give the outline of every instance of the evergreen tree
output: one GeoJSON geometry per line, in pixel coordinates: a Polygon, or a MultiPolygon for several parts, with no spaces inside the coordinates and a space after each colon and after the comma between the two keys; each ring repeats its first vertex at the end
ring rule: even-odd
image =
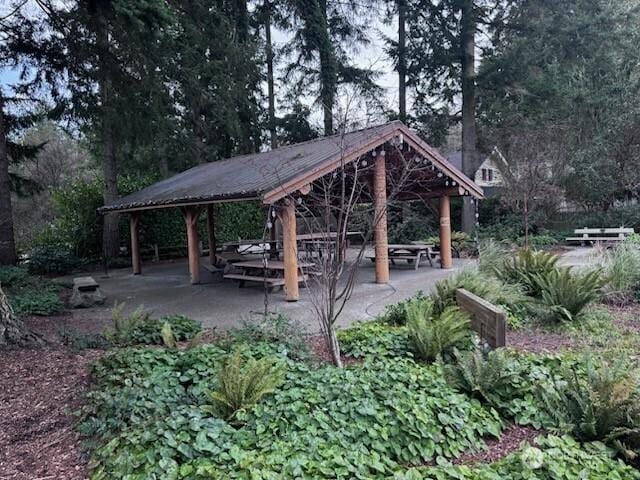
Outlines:
{"type": "Polygon", "coordinates": [[[559,159],[553,166],[555,183],[564,187],[568,198],[581,205],[605,209],[610,207],[615,200],[638,196],[640,188],[640,75],[637,67],[640,63],[640,53],[637,48],[640,38],[637,2],[608,2],[604,0],[567,0],[562,2],[547,1],[526,1],[511,12],[510,25],[494,43],[495,49],[486,56],[479,74],[481,91],[480,119],[487,134],[508,146],[528,131],[539,132],[543,126],[549,138],[540,140],[544,147],[555,146],[556,153],[547,157],[559,159]]]}

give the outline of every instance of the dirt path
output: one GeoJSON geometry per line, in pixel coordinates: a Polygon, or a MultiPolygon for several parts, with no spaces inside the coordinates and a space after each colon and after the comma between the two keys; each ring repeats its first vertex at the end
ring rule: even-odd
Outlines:
{"type": "Polygon", "coordinates": [[[88,384],[88,365],[99,357],[103,352],[89,351],[74,353],[58,349],[0,351],[0,479],[5,480],[79,480],[88,478],[87,463],[80,450],[78,434],[74,430],[75,417],[71,413],[79,408],[88,384]]]}

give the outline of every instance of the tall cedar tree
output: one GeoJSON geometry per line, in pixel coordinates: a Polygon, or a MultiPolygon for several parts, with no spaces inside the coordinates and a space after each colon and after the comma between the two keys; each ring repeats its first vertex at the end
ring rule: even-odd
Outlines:
{"type": "MultiPolygon", "coordinates": [[[[476,42],[477,31],[490,32],[501,27],[513,0],[411,0],[411,13],[408,17],[407,72],[408,80],[415,89],[416,96],[415,109],[417,120],[434,144],[442,142],[450,124],[462,121],[462,169],[466,175],[472,177],[479,166],[479,156],[477,152],[476,111],[476,50],[486,47],[476,42]],[[456,111],[461,101],[461,109],[456,111]]],[[[462,227],[468,232],[474,229],[475,213],[472,202],[464,201],[462,227]]]]}
{"type": "Polygon", "coordinates": [[[25,2],[16,2],[8,6],[6,15],[0,19],[0,70],[16,72],[17,79],[13,84],[4,85],[0,90],[0,265],[14,264],[17,260],[13,223],[11,192],[20,179],[10,174],[9,165],[35,153],[36,148],[23,146],[11,141],[20,133],[44,116],[51,107],[50,102],[59,98],[57,80],[61,67],[62,56],[58,44],[52,40],[49,26],[43,17],[28,15],[25,11],[25,2]]]}
{"type": "Polygon", "coordinates": [[[353,55],[370,42],[368,31],[371,21],[371,5],[353,1],[343,2],[335,0],[288,0],[282,5],[290,14],[281,26],[292,33],[293,38],[283,50],[283,54],[291,60],[285,70],[285,80],[291,84],[288,94],[294,105],[298,98],[308,95],[316,96],[323,113],[324,135],[330,135],[335,131],[334,110],[339,85],[344,84],[353,85],[364,98],[379,99],[380,90],[375,81],[376,74],[369,69],[357,67],[353,62],[353,55]]]}
{"type": "MultiPolygon", "coordinates": [[[[90,135],[99,140],[101,147],[97,155],[102,161],[105,204],[114,201],[118,196],[117,182],[120,163],[118,159],[124,139],[129,137],[143,121],[135,121],[135,117],[144,116],[145,110],[139,99],[140,88],[146,86],[153,67],[149,65],[149,59],[159,58],[156,48],[158,35],[171,19],[164,2],[160,0],[150,0],[143,2],[132,0],[91,0],[86,2],[76,2],[70,10],[63,10],[59,4],[52,1],[48,6],[50,16],[64,41],[68,54],[68,85],[73,103],[72,115],[90,135]],[[143,108],[134,110],[135,105],[143,108]]],[[[117,213],[104,216],[103,229],[103,254],[106,259],[119,255],[119,222],[117,213]]]]}

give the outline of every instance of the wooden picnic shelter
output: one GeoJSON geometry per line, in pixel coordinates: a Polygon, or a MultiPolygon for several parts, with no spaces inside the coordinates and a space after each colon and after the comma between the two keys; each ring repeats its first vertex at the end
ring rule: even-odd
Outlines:
{"type": "Polygon", "coordinates": [[[299,297],[299,271],[297,246],[296,205],[295,199],[308,195],[318,180],[351,163],[357,162],[370,166],[365,179],[369,182],[374,213],[379,220],[374,223],[375,277],[377,283],[387,283],[389,279],[389,265],[387,231],[388,182],[400,160],[424,166],[411,184],[410,190],[397,197],[399,201],[421,200],[438,202],[441,268],[452,268],[451,241],[450,196],[469,196],[476,199],[484,198],[482,189],[451,164],[438,152],[400,121],[394,121],[382,125],[286,146],[269,151],[239,156],[200,165],[121,198],[101,208],[100,213],[128,213],[130,218],[131,251],[133,274],[141,274],[141,264],[138,228],[141,215],[148,210],[166,208],[180,208],[186,224],[188,259],[191,284],[200,283],[200,251],[197,224],[200,213],[206,212],[209,247],[209,262],[214,266],[216,261],[215,218],[213,206],[218,203],[255,200],[274,210],[282,227],[284,281],[286,300],[295,302],[299,297]]]}

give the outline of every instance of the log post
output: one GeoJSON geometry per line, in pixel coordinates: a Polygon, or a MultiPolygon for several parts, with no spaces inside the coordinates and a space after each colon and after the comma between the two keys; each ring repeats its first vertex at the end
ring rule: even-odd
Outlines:
{"type": "Polygon", "coordinates": [[[389,279],[388,245],[387,232],[387,203],[386,180],[386,171],[385,152],[381,151],[375,156],[374,177],[373,183],[374,209],[374,237],[375,259],[375,279],[376,283],[387,283],[389,279]]]}
{"type": "Polygon", "coordinates": [[[207,229],[209,249],[209,261],[210,265],[215,266],[217,263],[216,248],[217,250],[215,231],[215,224],[214,205],[207,205],[207,229]]]}
{"type": "Polygon", "coordinates": [[[191,284],[200,284],[200,268],[199,236],[197,226],[199,214],[199,207],[188,206],[190,207],[185,207],[184,212],[187,233],[188,253],[188,260],[191,284]]]}
{"type": "Polygon", "coordinates": [[[297,244],[296,217],[294,202],[290,199],[286,199],[283,203],[283,207],[279,209],[279,215],[283,233],[284,266],[285,288],[285,297],[286,301],[297,301],[299,297],[298,259],[297,244]]]}
{"type": "Polygon", "coordinates": [[[440,260],[442,269],[447,269],[452,268],[451,226],[450,215],[450,199],[448,195],[442,195],[440,198],[439,210],[440,216],[440,228],[439,232],[440,246],[440,260]]]}
{"type": "Polygon", "coordinates": [[[140,255],[139,232],[139,225],[140,215],[137,211],[130,214],[130,239],[131,243],[130,250],[131,254],[132,270],[134,275],[138,275],[141,274],[141,260],[140,255]]]}

